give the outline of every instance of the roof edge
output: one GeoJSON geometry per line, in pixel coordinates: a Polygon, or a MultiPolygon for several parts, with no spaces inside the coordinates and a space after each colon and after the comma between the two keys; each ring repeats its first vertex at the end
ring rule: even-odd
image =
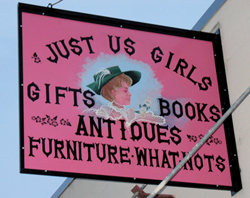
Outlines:
{"type": "Polygon", "coordinates": [[[73,182],[74,178],[67,178],[56,191],[51,197],[52,198],[58,198],[65,190],[69,185],[73,182]]]}
{"type": "Polygon", "coordinates": [[[226,0],[215,0],[212,4],[202,16],[193,27],[192,30],[199,31],[200,31],[211,18],[218,10],[226,0]]]}

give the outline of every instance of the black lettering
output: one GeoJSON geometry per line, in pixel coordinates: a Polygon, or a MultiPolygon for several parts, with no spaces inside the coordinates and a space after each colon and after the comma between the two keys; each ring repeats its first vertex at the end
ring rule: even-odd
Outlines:
{"type": "Polygon", "coordinates": [[[180,135],[177,134],[181,132],[180,128],[179,130],[176,126],[173,126],[170,130],[171,135],[175,137],[170,137],[170,138],[174,144],[175,143],[177,146],[180,142],[181,144],[181,139],[180,135]]]}
{"type": "Polygon", "coordinates": [[[161,49],[159,48],[161,47],[156,47],[156,49],[155,47],[151,53],[152,60],[156,63],[161,62],[162,58],[163,57],[159,55],[164,55],[161,49]]]}
{"type": "Polygon", "coordinates": [[[140,165],[141,167],[141,161],[145,162],[144,163],[144,166],[147,166],[147,149],[145,148],[142,149],[144,150],[140,149],[138,148],[140,147],[135,147],[136,151],[137,161],[137,165],[140,165]]]}
{"type": "Polygon", "coordinates": [[[63,153],[62,150],[64,147],[64,142],[62,141],[60,141],[56,139],[54,141],[55,154],[54,158],[59,158],[58,155],[58,151],[61,155],[61,159],[66,159],[66,158],[63,153]]]}
{"type": "Polygon", "coordinates": [[[79,160],[83,161],[82,160],[82,142],[78,141],[78,145],[79,155],[79,160]]]}
{"type": "Polygon", "coordinates": [[[95,130],[98,134],[99,135],[97,136],[102,138],[103,137],[102,134],[101,120],[102,120],[101,118],[97,117],[98,121],[98,126],[94,120],[94,117],[93,116],[89,116],[90,120],[90,136],[95,137],[94,132],[94,128],[95,130]]]}
{"type": "Polygon", "coordinates": [[[205,117],[204,111],[207,105],[207,104],[202,103],[202,109],[200,106],[201,104],[200,103],[196,103],[198,112],[198,121],[202,121],[202,116],[205,120],[205,122],[209,122],[209,121],[206,116],[205,117]]]}
{"type": "Polygon", "coordinates": [[[134,122],[131,126],[131,133],[132,137],[130,138],[134,141],[136,140],[139,141],[142,137],[142,130],[140,125],[136,122],[134,122]],[[136,136],[135,131],[135,126],[138,130],[136,131],[138,132],[136,136]]]}
{"type": "Polygon", "coordinates": [[[149,137],[147,127],[147,123],[143,122],[142,123],[144,127],[145,138],[150,142],[152,142],[155,138],[155,124],[151,123],[150,122],[151,128],[151,133],[152,131],[151,135],[152,133],[151,137],[149,137]]]}
{"type": "Polygon", "coordinates": [[[107,138],[112,139],[113,139],[111,127],[111,124],[115,124],[115,121],[113,120],[107,119],[109,120],[103,119],[103,123],[106,123],[107,121],[108,125],[108,134],[107,138]]]}
{"type": "Polygon", "coordinates": [[[187,117],[191,120],[192,120],[196,117],[196,113],[195,108],[189,101],[185,106],[185,112],[187,117]],[[189,110],[190,108],[188,107],[191,107],[191,110],[189,110]]]}
{"type": "Polygon", "coordinates": [[[177,73],[178,73],[178,69],[180,69],[180,75],[184,77],[185,77],[184,72],[184,68],[185,70],[188,66],[188,63],[183,59],[179,59],[179,60],[176,67],[173,71],[177,73]]]}
{"type": "Polygon", "coordinates": [[[169,56],[168,61],[165,67],[169,69],[170,69],[170,64],[172,60],[172,58],[174,54],[175,53],[169,52],[169,56]]]}
{"type": "Polygon", "coordinates": [[[195,165],[199,170],[200,171],[203,167],[203,162],[202,157],[198,154],[196,154],[196,156],[194,158],[195,165]]]}
{"type": "Polygon", "coordinates": [[[69,51],[66,46],[64,40],[62,40],[58,41],[61,43],[66,53],[67,54],[63,54],[59,47],[58,46],[57,42],[53,43],[55,46],[60,56],[64,58],[68,59],[69,55],[70,55],[69,51]]]}
{"type": "Polygon", "coordinates": [[[176,157],[179,157],[179,153],[177,152],[172,152],[170,151],[168,152],[169,156],[172,156],[173,162],[173,167],[177,166],[176,165],[176,157]]]}
{"type": "Polygon", "coordinates": [[[51,44],[47,44],[49,45],[46,45],[52,53],[54,57],[54,59],[50,56],[51,57],[47,58],[50,62],[57,63],[58,59],[58,56],[57,55],[51,46],[51,44]]]}
{"type": "Polygon", "coordinates": [[[108,163],[112,163],[112,161],[111,156],[114,160],[114,163],[117,164],[118,164],[118,161],[115,156],[117,153],[117,147],[115,146],[108,145],[108,155],[109,153],[108,159],[109,157],[108,163]]]}
{"type": "Polygon", "coordinates": [[[93,52],[90,42],[90,40],[93,40],[93,37],[92,36],[88,37],[81,37],[81,41],[87,40],[86,41],[89,51],[89,54],[94,54],[94,50],[93,52]]]}
{"type": "Polygon", "coordinates": [[[130,56],[134,54],[135,52],[135,50],[133,46],[131,46],[135,44],[135,42],[129,38],[127,38],[124,42],[125,46],[129,47],[128,48],[124,48],[125,50],[130,56]],[[129,45],[130,42],[131,45],[129,45]],[[132,50],[129,50],[130,49],[132,50]]]}
{"type": "Polygon", "coordinates": [[[212,155],[205,155],[204,153],[204,159],[208,159],[209,171],[209,172],[213,172],[212,169],[211,160],[214,160],[214,156],[212,155]]]}
{"type": "Polygon", "coordinates": [[[225,165],[222,163],[226,160],[224,159],[220,156],[219,155],[216,159],[217,164],[216,165],[219,171],[220,170],[222,173],[225,169],[225,165]]]}
{"type": "MultiPolygon", "coordinates": [[[[189,170],[193,170],[193,166],[192,159],[191,157],[184,165],[183,168],[184,170],[188,170],[187,167],[188,164],[189,166],[189,170]]],[[[186,152],[182,152],[183,156],[183,159],[186,155],[186,152]]]]}
{"type": "Polygon", "coordinates": [[[160,107],[160,116],[166,116],[170,115],[170,111],[169,106],[170,106],[167,100],[163,100],[162,98],[158,98],[160,107]]]}
{"type": "Polygon", "coordinates": [[[33,82],[31,83],[27,86],[27,91],[29,99],[31,99],[33,102],[39,99],[39,92],[34,92],[36,91],[40,91],[39,87],[33,82]],[[31,91],[32,88],[35,88],[35,91],[31,91]]]}
{"type": "Polygon", "coordinates": [[[82,48],[78,45],[75,45],[80,42],[79,40],[72,38],[69,40],[69,45],[74,49],[71,49],[72,52],[77,55],[80,56],[82,52],[82,48]],[[77,49],[79,50],[76,50],[77,49]]]}
{"type": "Polygon", "coordinates": [[[158,153],[158,149],[154,149],[155,153],[155,154],[153,157],[152,150],[153,149],[149,149],[150,162],[150,166],[153,167],[153,159],[155,159],[156,163],[156,167],[159,167],[158,153]]]}
{"type": "Polygon", "coordinates": [[[50,94],[49,89],[50,84],[45,84],[46,88],[46,102],[44,103],[50,103],[50,97],[49,94],[50,96],[49,92],[50,94]]]}
{"type": "Polygon", "coordinates": [[[193,80],[191,77],[191,76],[196,68],[193,64],[192,67],[187,76],[187,80],[188,78],[195,86],[197,82],[198,81],[193,80]]]}
{"type": "Polygon", "coordinates": [[[67,87],[56,87],[56,103],[54,104],[60,104],[59,101],[59,97],[61,97],[65,98],[65,93],[61,94],[60,92],[59,94],[59,90],[62,90],[67,91],[67,87]]]}
{"type": "Polygon", "coordinates": [[[181,103],[178,102],[178,101],[174,101],[176,102],[173,102],[172,106],[173,110],[173,114],[178,118],[182,117],[183,115],[183,109],[181,103]],[[176,109],[180,110],[178,111],[178,113],[176,109]],[[179,108],[176,107],[177,105],[178,107],[179,108]]]}
{"type": "Polygon", "coordinates": [[[171,168],[168,158],[166,152],[166,150],[163,150],[163,156],[162,163],[161,167],[164,168],[165,168],[165,164],[167,164],[168,168],[171,168]]]}
{"type": "Polygon", "coordinates": [[[161,129],[163,129],[168,130],[168,126],[163,126],[157,125],[157,129],[158,141],[160,143],[166,143],[170,144],[170,140],[168,139],[162,139],[162,136],[166,137],[167,135],[166,136],[166,131],[162,132],[161,133],[161,129]]]}
{"type": "Polygon", "coordinates": [[[78,106],[77,99],[77,93],[81,93],[81,88],[77,89],[74,89],[69,87],[69,92],[71,92],[72,90],[73,94],[73,98],[74,102],[73,106],[78,106]]]}
{"type": "Polygon", "coordinates": [[[219,108],[214,105],[210,107],[210,113],[215,116],[212,116],[209,118],[215,122],[217,122],[220,118],[219,112],[220,114],[219,108]]]}
{"type": "Polygon", "coordinates": [[[67,159],[72,159],[70,157],[70,153],[72,153],[74,158],[73,159],[73,160],[77,160],[77,154],[76,143],[78,142],[74,141],[73,142],[73,149],[70,143],[70,141],[66,140],[67,144],[67,159]]]}
{"type": "Polygon", "coordinates": [[[120,139],[124,140],[127,140],[125,136],[125,130],[126,132],[125,124],[125,120],[119,120],[121,124],[121,128],[120,129],[122,134],[122,138],[120,139]]]}
{"type": "Polygon", "coordinates": [[[39,143],[40,145],[40,138],[38,139],[34,139],[34,137],[29,137],[30,143],[30,149],[29,156],[35,157],[33,153],[33,148],[36,148],[36,151],[38,149],[38,145],[36,144],[37,145],[33,145],[33,142],[39,143]]]}
{"type": "Polygon", "coordinates": [[[123,163],[127,163],[131,164],[131,160],[129,159],[128,158],[128,154],[130,151],[129,147],[125,148],[120,147],[120,162],[123,163]]]}
{"type": "Polygon", "coordinates": [[[89,108],[93,107],[95,104],[95,103],[94,99],[93,99],[87,95],[94,96],[95,94],[89,90],[85,91],[83,93],[84,98],[88,100],[83,100],[84,104],[89,108]]]}
{"type": "Polygon", "coordinates": [[[91,148],[95,148],[94,144],[91,144],[83,143],[84,148],[87,147],[88,153],[88,157],[87,161],[92,161],[91,154],[91,148]]]}
{"type": "Polygon", "coordinates": [[[84,115],[78,115],[79,117],[79,119],[77,131],[75,134],[77,135],[81,135],[81,133],[79,132],[84,131],[84,135],[83,133],[84,136],[88,136],[88,134],[84,120],[84,115]]]}
{"type": "Polygon", "coordinates": [[[45,144],[46,146],[45,142],[45,138],[41,138],[42,140],[42,150],[44,154],[48,157],[52,152],[52,139],[48,139],[49,141],[49,150],[47,153],[45,147],[46,147],[45,144]]]}
{"type": "Polygon", "coordinates": [[[202,79],[202,83],[198,83],[199,87],[200,90],[204,91],[208,90],[209,86],[208,88],[208,84],[210,86],[212,86],[212,82],[210,77],[203,77],[202,79]]]}
{"type": "Polygon", "coordinates": [[[120,37],[117,37],[116,35],[116,44],[117,48],[115,49],[114,50],[112,39],[113,36],[108,35],[109,39],[109,44],[110,48],[115,54],[119,52],[120,50],[120,37]]]}
{"type": "Polygon", "coordinates": [[[102,144],[102,158],[100,155],[99,143],[96,143],[96,151],[98,159],[102,162],[106,157],[106,144],[102,144]]]}

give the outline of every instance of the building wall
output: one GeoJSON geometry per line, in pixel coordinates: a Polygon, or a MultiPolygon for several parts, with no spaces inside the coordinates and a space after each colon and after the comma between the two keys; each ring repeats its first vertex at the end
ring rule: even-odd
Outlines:
{"type": "MultiPolygon", "coordinates": [[[[223,51],[227,77],[231,105],[250,85],[250,58],[249,60],[250,52],[250,0],[227,0],[217,13],[214,15],[202,29],[202,31],[209,32],[214,32],[219,27],[222,40],[223,51]]],[[[250,173],[249,164],[250,166],[249,150],[250,138],[249,134],[250,128],[250,113],[249,109],[250,105],[250,95],[233,114],[233,121],[234,127],[239,161],[241,172],[241,176],[243,185],[243,189],[233,197],[246,198],[250,196],[250,178],[249,180],[250,173]]]]}
{"type": "MultiPolygon", "coordinates": [[[[95,180],[79,179],[75,179],[65,190],[61,195],[53,197],[51,198],[101,198],[99,197],[106,198],[128,198],[133,196],[133,193],[131,191],[135,185],[142,186],[142,184],[137,184],[118,182],[101,181],[95,180]]],[[[209,190],[203,189],[186,188],[172,187],[167,187],[161,194],[168,194],[173,195],[177,198],[212,198],[230,198],[232,194],[228,191],[209,190]]],[[[150,194],[158,185],[148,185],[143,191],[150,194]]]]}
{"type": "MultiPolygon", "coordinates": [[[[250,0],[227,0],[222,6],[204,26],[201,31],[210,32],[216,32],[219,27],[222,40],[222,44],[227,77],[227,79],[231,104],[236,101],[239,96],[250,86],[250,20],[250,0]]],[[[233,198],[248,198],[250,195],[250,168],[249,170],[250,162],[249,153],[250,137],[249,133],[250,129],[250,113],[249,109],[250,105],[250,95],[233,114],[233,119],[239,163],[240,164],[243,189],[236,194],[233,198]]],[[[112,182],[81,179],[75,179],[65,190],[59,197],[62,198],[78,198],[89,197],[94,198],[101,197],[105,198],[122,197],[132,197],[131,189],[136,185],[130,183],[112,182]]],[[[184,198],[188,197],[197,198],[227,198],[231,197],[231,192],[219,190],[212,190],[188,188],[168,187],[164,190],[163,194],[171,194],[178,198],[184,198]]],[[[143,191],[150,193],[155,189],[156,185],[149,185],[143,191]]]]}

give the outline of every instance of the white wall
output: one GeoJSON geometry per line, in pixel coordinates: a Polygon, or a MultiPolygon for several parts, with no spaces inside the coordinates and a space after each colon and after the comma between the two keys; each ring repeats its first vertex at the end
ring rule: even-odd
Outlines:
{"type": "MultiPolygon", "coordinates": [[[[224,58],[231,104],[250,86],[250,14],[250,0],[227,0],[221,8],[210,20],[201,31],[210,32],[214,32],[219,26],[221,34],[224,58]]],[[[249,134],[250,128],[250,96],[249,96],[233,114],[233,121],[235,133],[237,148],[242,180],[243,185],[243,189],[233,197],[247,198],[250,197],[250,168],[249,170],[250,163],[249,152],[250,138],[249,134]]]]}
{"type": "MultiPolygon", "coordinates": [[[[131,191],[136,184],[117,182],[101,181],[93,180],[79,179],[75,179],[62,194],[59,198],[129,198],[133,195],[131,191]]],[[[175,198],[223,198],[232,197],[229,191],[208,190],[202,189],[185,188],[171,187],[167,187],[162,194],[170,194],[175,196],[175,198]]],[[[149,185],[143,190],[147,193],[151,193],[156,187],[156,185],[149,185]]],[[[143,184],[137,184],[139,187],[143,184]]]]}

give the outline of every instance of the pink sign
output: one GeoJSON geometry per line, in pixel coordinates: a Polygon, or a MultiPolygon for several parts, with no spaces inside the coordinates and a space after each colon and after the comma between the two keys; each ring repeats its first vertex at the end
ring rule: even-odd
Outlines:
{"type": "MultiPolygon", "coordinates": [[[[85,22],[89,20],[74,20],[44,15],[37,13],[21,12],[21,36],[22,52],[21,65],[21,79],[22,121],[21,134],[22,172],[35,172],[44,174],[65,175],[77,177],[104,178],[116,180],[156,183],[164,179],[222,115],[222,109],[217,75],[213,42],[211,41],[150,31],[145,31],[111,25],[106,25],[96,22],[85,22]]],[[[231,188],[232,182],[224,124],[217,131],[172,180],[172,184],[186,184],[216,186],[231,188]]]]}

